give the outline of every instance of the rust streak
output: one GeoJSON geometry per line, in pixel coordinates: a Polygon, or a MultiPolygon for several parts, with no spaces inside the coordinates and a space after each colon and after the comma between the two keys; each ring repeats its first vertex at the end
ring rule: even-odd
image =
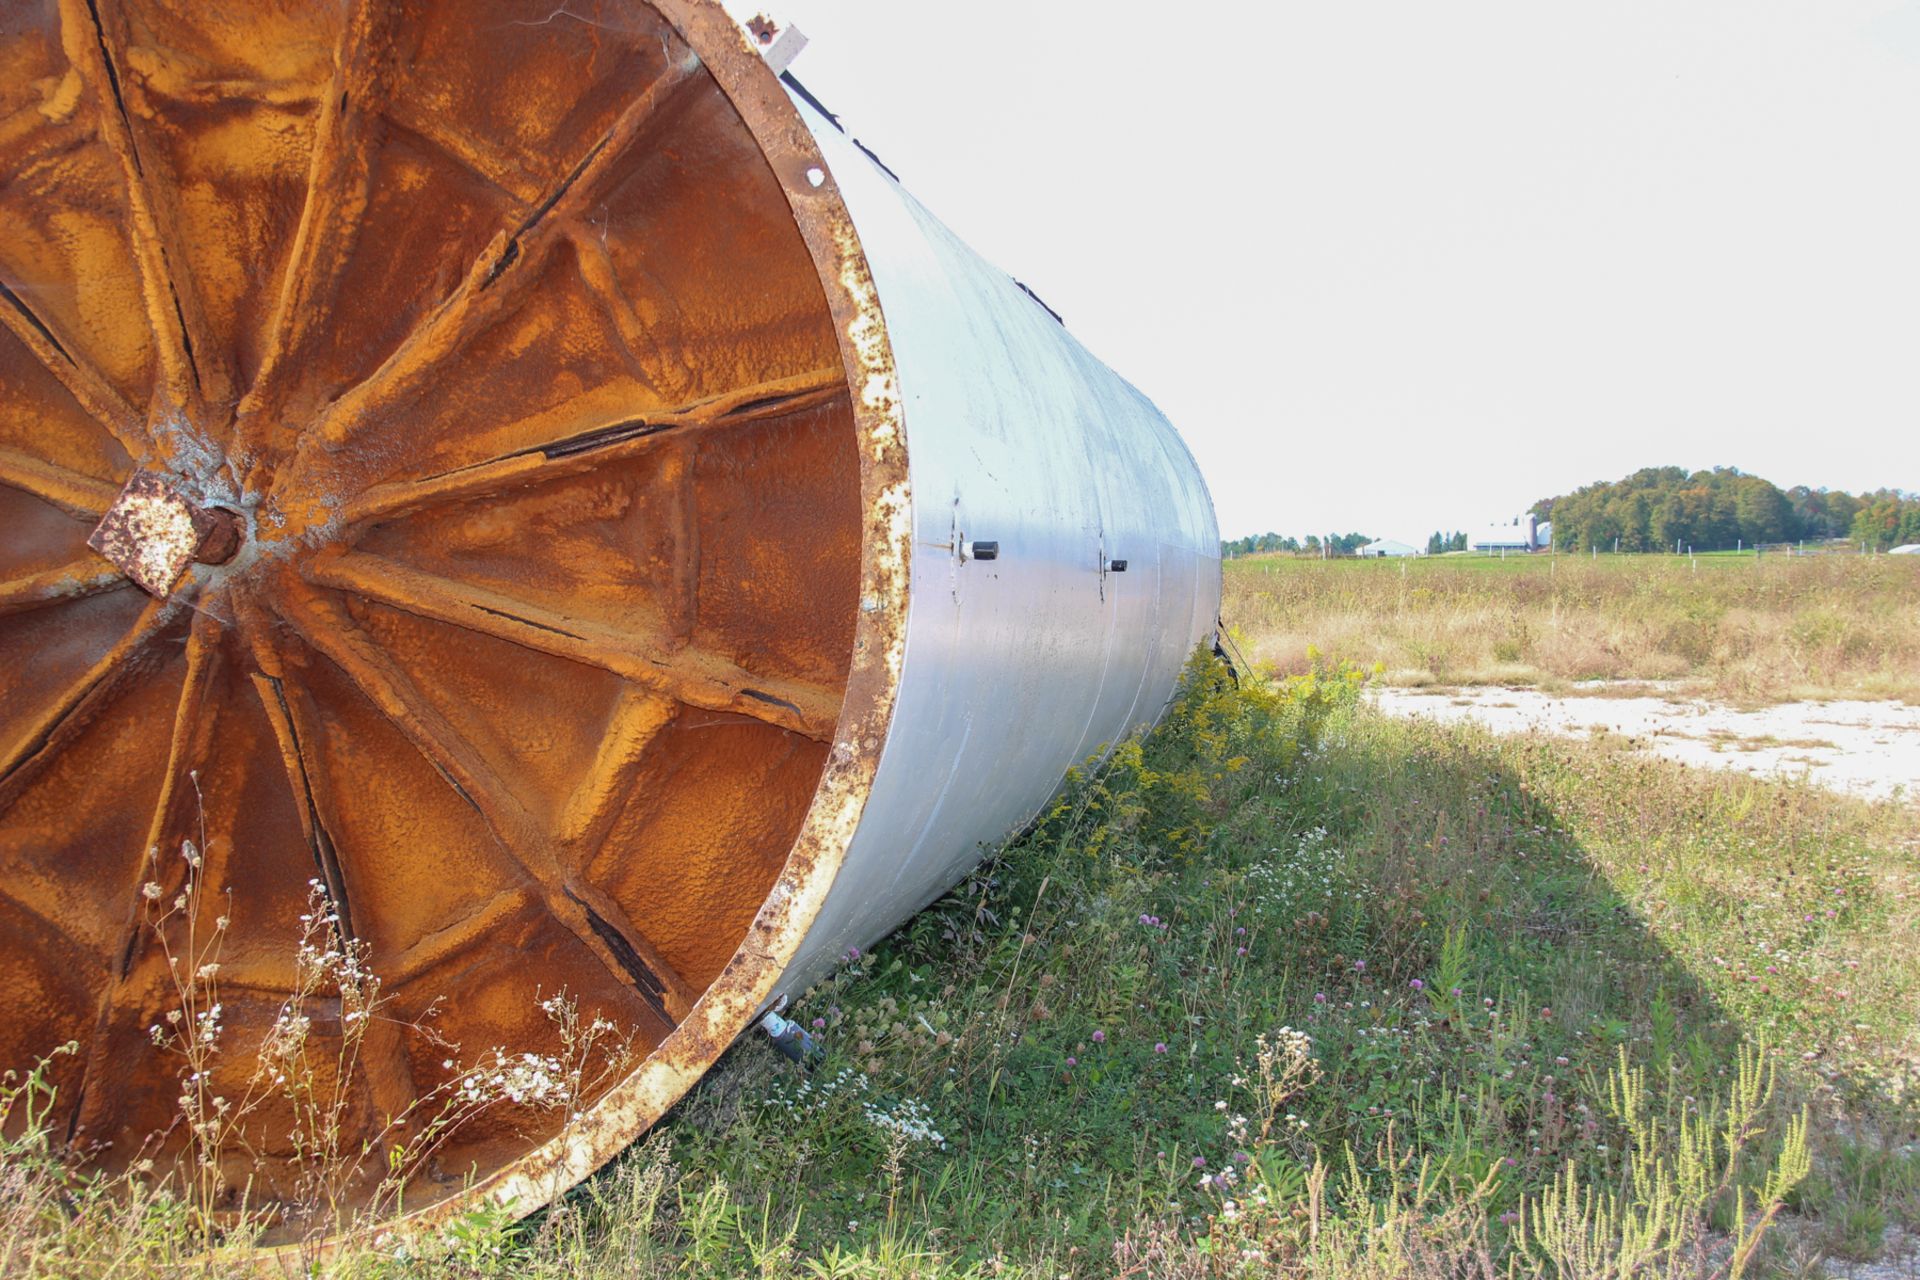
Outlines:
{"type": "MultiPolygon", "coordinates": [[[[168,758],[160,795],[147,834],[146,851],[162,847],[177,803],[181,780],[202,759],[211,734],[212,720],[202,705],[214,666],[220,656],[219,641],[221,629],[211,612],[196,612],[190,626],[185,651],[186,671],[177,703],[169,741],[168,758]]],[[[137,879],[129,897],[138,907],[137,879]]]]}
{"type": "Polygon", "coordinates": [[[114,1050],[121,1047],[114,1032],[146,922],[142,884],[156,877],[155,857],[168,842],[183,779],[203,758],[213,727],[204,703],[212,672],[219,657],[219,628],[210,613],[195,614],[186,642],[186,670],[174,714],[160,792],[146,834],[146,840],[134,860],[135,872],[123,889],[129,912],[123,928],[124,944],[117,950],[118,964],[97,1002],[94,1027],[79,1089],[80,1101],[71,1118],[69,1138],[77,1131],[104,1133],[118,1101],[109,1090],[94,1087],[114,1050]]]}
{"type": "Polygon", "coordinates": [[[648,689],[628,685],[621,692],[591,766],[569,798],[558,823],[558,842],[573,854],[573,865],[580,867],[599,850],[631,791],[634,776],[647,750],[675,716],[675,708],[648,689]]]}
{"type": "Polygon", "coordinates": [[[563,230],[566,221],[582,212],[629,150],[662,117],[681,89],[698,81],[699,60],[683,47],[678,58],[669,57],[660,75],[639,94],[606,131],[586,152],[544,201],[530,213],[511,238],[505,251],[490,269],[490,283],[511,266],[522,249],[552,243],[552,230],[563,230]]]}
{"type": "Polygon", "coordinates": [[[390,103],[384,116],[389,134],[406,139],[410,144],[439,154],[487,185],[495,188],[519,207],[530,209],[542,198],[541,184],[527,173],[520,163],[465,132],[455,122],[431,115],[422,104],[403,96],[390,103]]]}
{"type": "Polygon", "coordinates": [[[676,360],[658,338],[662,305],[658,300],[649,300],[650,316],[643,317],[618,279],[608,244],[593,228],[575,222],[567,225],[566,236],[573,249],[580,277],[611,320],[621,347],[637,374],[664,398],[682,398],[692,390],[690,370],[683,361],[676,360]]]}
{"type": "Polygon", "coordinates": [[[499,232],[480,254],[456,289],[376,372],[322,411],[307,433],[328,448],[338,448],[354,437],[371,417],[406,405],[430,386],[448,358],[464,349],[469,341],[522,301],[566,219],[591,200],[616,160],[662,112],[680,88],[696,81],[697,60],[686,54],[649,86],[512,232],[499,232]]]}
{"type": "Polygon", "coordinates": [[[138,458],[147,443],[143,419],[100,371],[55,334],[49,322],[35,313],[14,290],[0,281],[0,321],[61,384],[85,413],[99,423],[130,455],[138,458]]]}
{"type": "Polygon", "coordinates": [[[53,756],[64,742],[83,728],[146,666],[147,651],[160,632],[177,618],[184,606],[172,600],[149,600],[131,629],[102,656],[80,680],[61,693],[50,707],[19,726],[11,742],[0,753],[0,814],[10,807],[40,764],[53,756]]]}
{"type": "Polygon", "coordinates": [[[502,894],[493,897],[471,914],[423,936],[393,956],[383,960],[376,956],[386,989],[394,990],[420,977],[433,974],[445,963],[481,945],[497,941],[499,931],[523,905],[518,895],[502,894]]]}
{"type": "Polygon", "coordinates": [[[128,579],[116,570],[102,567],[98,556],[88,556],[56,567],[0,583],[0,617],[81,598],[131,585],[128,579]]]}
{"type": "Polygon", "coordinates": [[[837,689],[796,679],[756,676],[724,656],[687,645],[657,622],[617,625],[559,614],[544,607],[485,588],[456,582],[367,553],[352,553],[314,561],[307,573],[316,584],[354,593],[389,606],[613,672],[677,702],[710,710],[740,713],[823,742],[831,738],[842,700],[837,689]]]}
{"type": "Polygon", "coordinates": [[[377,0],[356,0],[346,19],[336,51],[332,78],[322,103],[310,162],[305,202],[273,312],[259,372],[240,406],[236,430],[244,441],[280,426],[276,419],[307,344],[332,313],[335,297],[352,254],[371,193],[371,176],[375,152],[368,141],[381,104],[378,95],[384,25],[390,6],[377,0]]]}
{"type": "Polygon", "coordinates": [[[416,690],[411,679],[385,656],[336,603],[316,598],[283,613],[314,649],[340,669],[486,823],[497,847],[538,893],[546,912],[574,933],[614,976],[635,993],[665,1032],[670,1031],[696,998],[691,986],[667,964],[604,892],[578,881],[566,871],[538,822],[508,784],[416,690]]]}
{"type": "MultiPolygon", "coordinates": [[[[329,807],[329,793],[324,777],[307,765],[307,746],[320,735],[298,687],[290,697],[285,679],[257,672],[251,680],[279,747],[287,782],[342,938],[356,940],[367,921],[357,920],[346,874],[321,809],[329,807]]],[[[421,1101],[407,1052],[403,1028],[388,1018],[374,1017],[367,1026],[363,1042],[366,1058],[347,1065],[364,1073],[374,1104],[389,1123],[408,1122],[421,1101]]]]}
{"type": "Polygon", "coordinates": [[[29,900],[14,891],[21,886],[9,886],[0,882],[0,904],[26,917],[49,934],[60,937],[76,945],[84,945],[84,941],[74,935],[74,922],[70,919],[62,919],[54,905],[29,900]]]}
{"type": "Polygon", "coordinates": [[[676,638],[691,640],[698,622],[700,553],[696,487],[694,481],[694,450],[685,440],[669,441],[671,449],[662,475],[666,488],[666,524],[674,540],[670,564],[670,577],[664,605],[669,629],[676,638]]]}
{"type": "Polygon", "coordinates": [[[319,96],[314,83],[304,81],[242,78],[200,79],[165,60],[157,60],[140,69],[139,76],[143,89],[149,96],[196,106],[222,106],[238,100],[289,110],[313,109],[319,96]]]}
{"type": "Polygon", "coordinates": [[[662,436],[746,425],[822,406],[845,393],[845,375],[839,368],[823,368],[738,389],[668,411],[606,422],[603,412],[540,445],[532,446],[458,469],[415,480],[394,481],[373,486],[346,505],[340,518],[347,527],[395,517],[420,509],[576,475],[655,447],[662,436]]]}
{"type": "Polygon", "coordinates": [[[113,504],[119,493],[120,486],[0,446],[0,484],[31,494],[79,519],[97,522],[113,504]]]}
{"type": "Polygon", "coordinates": [[[312,771],[308,768],[282,677],[257,672],[251,677],[257,697],[273,731],[294,805],[319,875],[345,935],[355,937],[354,910],[334,842],[320,816],[312,771]]]}
{"type": "Polygon", "coordinates": [[[164,414],[179,413],[196,420],[203,416],[206,401],[223,402],[228,398],[227,374],[211,343],[203,314],[179,267],[168,258],[167,244],[183,242],[169,233],[175,221],[166,190],[143,161],[125,95],[125,83],[96,0],[60,0],[63,46],[71,64],[95,93],[100,136],[121,164],[128,191],[127,227],[156,345],[160,375],[155,384],[156,408],[164,414]]]}

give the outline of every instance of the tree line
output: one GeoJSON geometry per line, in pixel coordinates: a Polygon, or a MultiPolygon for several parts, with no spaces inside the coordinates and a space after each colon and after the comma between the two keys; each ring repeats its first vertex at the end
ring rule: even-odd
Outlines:
{"type": "Polygon", "coordinates": [[[1705,551],[1766,544],[1849,538],[1874,551],[1920,540],[1920,495],[1889,488],[1859,495],[1802,485],[1783,490],[1764,479],[1729,467],[1689,472],[1677,467],[1644,468],[1618,481],[1591,483],[1569,494],[1540,500],[1531,509],[1538,518],[1551,521],[1553,544],[1560,550],[1672,551],[1677,547],[1705,551]]]}
{"type": "Polygon", "coordinates": [[[1270,532],[1221,542],[1222,557],[1230,558],[1261,553],[1286,553],[1318,556],[1329,554],[1336,556],[1351,556],[1362,546],[1374,540],[1370,535],[1359,533],[1321,535],[1309,534],[1303,539],[1270,532]]]}

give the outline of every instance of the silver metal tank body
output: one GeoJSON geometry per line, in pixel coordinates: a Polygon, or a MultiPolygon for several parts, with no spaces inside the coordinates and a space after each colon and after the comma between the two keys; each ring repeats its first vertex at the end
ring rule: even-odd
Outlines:
{"type": "Polygon", "coordinates": [[[1172,425],[1145,396],[1087,351],[1059,321],[1004,272],[980,258],[819,111],[795,93],[794,102],[831,170],[870,268],[898,373],[911,483],[913,544],[905,655],[892,722],[864,814],[831,890],[776,991],[795,997],[855,947],[867,947],[958,882],[993,845],[1034,817],[1072,765],[1159,717],[1192,650],[1212,636],[1221,602],[1218,524],[1199,468],[1172,425]],[[966,547],[976,541],[998,542],[996,559],[969,558],[966,547]]]}

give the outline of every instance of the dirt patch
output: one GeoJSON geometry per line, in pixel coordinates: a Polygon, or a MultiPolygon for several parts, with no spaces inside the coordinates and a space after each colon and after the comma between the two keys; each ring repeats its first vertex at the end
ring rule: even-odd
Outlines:
{"type": "Polygon", "coordinates": [[[1873,798],[1920,800],[1920,706],[1886,702],[1837,700],[1793,702],[1748,709],[1694,697],[1632,695],[1600,698],[1554,694],[1533,689],[1498,687],[1447,690],[1443,696],[1424,690],[1377,687],[1371,693],[1377,705],[1394,714],[1425,716],[1439,721],[1471,720],[1497,732],[1540,732],[1579,736],[1605,732],[1640,748],[1692,765],[1736,770],[1762,776],[1804,777],[1834,789],[1873,798]]]}

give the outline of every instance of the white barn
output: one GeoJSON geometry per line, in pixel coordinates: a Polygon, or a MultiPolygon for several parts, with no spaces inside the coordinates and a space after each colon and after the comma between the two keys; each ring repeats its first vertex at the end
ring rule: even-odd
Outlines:
{"type": "Polygon", "coordinates": [[[1471,534],[1468,541],[1469,550],[1483,552],[1497,552],[1508,551],[1531,552],[1547,545],[1543,530],[1550,530],[1550,526],[1541,526],[1533,514],[1524,514],[1509,521],[1484,527],[1471,534]]]}
{"type": "Polygon", "coordinates": [[[1357,550],[1356,554],[1363,558],[1379,558],[1416,556],[1422,553],[1418,549],[1406,543],[1388,539],[1382,539],[1364,545],[1357,550]]]}

